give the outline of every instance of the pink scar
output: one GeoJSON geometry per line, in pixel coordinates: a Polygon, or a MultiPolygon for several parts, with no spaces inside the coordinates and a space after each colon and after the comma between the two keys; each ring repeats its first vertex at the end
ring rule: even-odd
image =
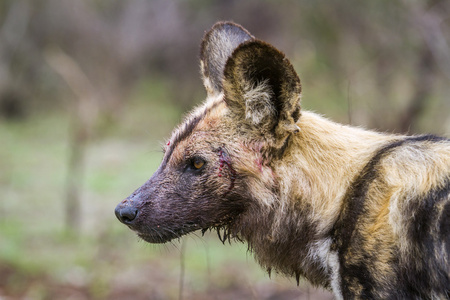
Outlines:
{"type": "Polygon", "coordinates": [[[234,187],[234,185],[237,173],[233,167],[232,164],[231,159],[227,153],[221,148],[220,147],[218,152],[219,158],[219,170],[218,177],[222,177],[223,175],[222,173],[224,166],[227,166],[231,175],[231,183],[229,188],[227,192],[225,193],[228,194],[234,187]]]}

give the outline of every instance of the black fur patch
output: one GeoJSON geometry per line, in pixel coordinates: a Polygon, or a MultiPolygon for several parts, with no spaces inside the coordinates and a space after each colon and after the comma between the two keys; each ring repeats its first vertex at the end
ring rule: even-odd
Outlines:
{"type": "Polygon", "coordinates": [[[450,202],[449,202],[444,206],[442,214],[440,218],[440,226],[439,231],[441,239],[446,241],[445,242],[446,251],[450,256],[450,202]]]}
{"type": "Polygon", "coordinates": [[[430,135],[423,135],[425,136],[410,137],[390,143],[379,150],[363,169],[360,174],[351,185],[344,199],[344,206],[333,230],[333,234],[338,247],[342,251],[347,249],[359,218],[364,212],[366,195],[370,185],[378,175],[377,166],[381,160],[395,149],[407,143],[412,143],[428,141],[431,142],[439,142],[447,139],[430,135]]]}
{"type": "Polygon", "coordinates": [[[436,220],[440,217],[436,207],[437,204],[450,198],[450,179],[447,179],[443,185],[437,189],[431,190],[419,201],[409,201],[413,202],[410,209],[415,211],[409,215],[413,216],[413,220],[409,229],[409,236],[411,240],[418,243],[432,237],[430,234],[434,232],[439,232],[441,228],[434,228],[433,225],[436,224],[436,220]]]}
{"type": "Polygon", "coordinates": [[[409,204],[407,210],[411,216],[407,234],[411,250],[410,256],[401,268],[408,271],[402,273],[407,275],[402,278],[405,282],[411,283],[408,289],[417,294],[423,293],[425,298],[426,291],[440,291],[443,295],[442,287],[444,284],[450,291],[450,278],[447,276],[449,267],[448,264],[449,258],[448,247],[446,259],[439,257],[438,253],[442,253],[442,247],[445,247],[450,241],[448,218],[450,201],[450,178],[447,178],[440,186],[430,191],[420,198],[409,200],[409,204]],[[447,200],[447,204],[439,208],[439,204],[447,200]]]}
{"type": "Polygon", "coordinates": [[[391,153],[397,148],[407,144],[423,142],[440,142],[446,139],[430,135],[411,137],[395,141],[381,148],[366,165],[351,185],[344,199],[343,206],[341,213],[332,231],[333,241],[332,250],[339,252],[339,256],[341,279],[341,284],[344,298],[351,298],[356,296],[346,287],[353,286],[356,281],[362,289],[358,293],[365,298],[369,298],[373,297],[374,288],[376,288],[376,284],[373,277],[378,274],[371,274],[367,268],[371,263],[370,261],[376,257],[377,253],[363,253],[364,250],[356,244],[360,242],[361,246],[364,242],[358,229],[358,225],[362,217],[367,214],[368,207],[366,202],[367,196],[370,186],[379,175],[378,168],[380,162],[385,157],[391,153]],[[357,262],[352,260],[348,260],[350,246],[353,249],[360,249],[363,259],[357,262]]]}
{"type": "MultiPolygon", "coordinates": [[[[329,275],[321,264],[316,261],[311,261],[307,259],[308,251],[317,238],[317,230],[318,224],[310,218],[312,211],[312,207],[301,205],[296,206],[294,210],[286,210],[285,218],[289,220],[300,220],[297,222],[286,222],[283,227],[283,234],[278,234],[272,235],[275,225],[274,224],[276,216],[274,212],[280,208],[275,204],[274,210],[268,211],[265,207],[261,207],[257,204],[253,203],[230,227],[231,232],[241,240],[248,241],[248,250],[255,253],[257,259],[262,266],[267,270],[276,270],[286,275],[296,277],[294,278],[306,277],[312,284],[328,288],[330,288],[329,275]],[[262,242],[259,232],[263,232],[268,235],[262,237],[267,240],[262,242]],[[248,217],[247,213],[250,215],[258,215],[258,218],[248,217]],[[264,251],[258,251],[260,247],[264,247],[264,251]],[[298,264],[299,261],[304,264],[298,264]]],[[[276,191],[273,193],[280,193],[276,191]]]]}
{"type": "Polygon", "coordinates": [[[291,140],[292,135],[290,134],[285,140],[281,148],[275,150],[273,154],[273,157],[276,159],[281,159],[283,156],[285,152],[288,147],[291,140]]]}

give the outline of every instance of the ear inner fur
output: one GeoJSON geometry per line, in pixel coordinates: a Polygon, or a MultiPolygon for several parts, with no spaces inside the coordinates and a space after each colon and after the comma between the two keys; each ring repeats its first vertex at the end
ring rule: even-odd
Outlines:
{"type": "Polygon", "coordinates": [[[257,40],[252,40],[239,45],[228,60],[224,70],[224,79],[223,83],[226,102],[231,112],[238,122],[244,123],[251,130],[256,131],[272,144],[276,148],[280,148],[284,143],[288,135],[298,131],[296,124],[300,115],[300,97],[301,89],[300,80],[292,66],[282,53],[267,43],[257,40]]]}

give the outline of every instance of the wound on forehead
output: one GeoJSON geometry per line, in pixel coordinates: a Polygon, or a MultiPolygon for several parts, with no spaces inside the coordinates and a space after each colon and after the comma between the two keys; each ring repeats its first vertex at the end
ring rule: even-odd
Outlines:
{"type": "Polygon", "coordinates": [[[230,182],[231,180],[230,186],[227,192],[225,193],[228,194],[234,187],[235,182],[237,174],[237,173],[232,164],[231,158],[223,147],[219,147],[218,151],[217,151],[219,158],[219,169],[218,176],[221,177],[223,176],[223,172],[225,168],[226,167],[227,167],[230,174],[230,182]]]}

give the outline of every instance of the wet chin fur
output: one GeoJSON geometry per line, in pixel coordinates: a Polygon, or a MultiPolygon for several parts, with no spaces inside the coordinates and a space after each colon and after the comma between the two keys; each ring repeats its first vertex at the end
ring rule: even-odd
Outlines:
{"type": "Polygon", "coordinates": [[[187,234],[200,229],[202,229],[197,226],[186,226],[185,228],[176,230],[171,229],[173,230],[162,229],[159,231],[154,230],[154,231],[150,233],[146,232],[137,232],[137,235],[143,240],[149,243],[159,244],[169,242],[174,239],[178,239],[187,234]]]}
{"type": "Polygon", "coordinates": [[[168,242],[172,240],[173,239],[178,238],[178,236],[169,236],[151,235],[142,233],[138,233],[137,236],[146,242],[156,244],[160,244],[168,242]]]}

